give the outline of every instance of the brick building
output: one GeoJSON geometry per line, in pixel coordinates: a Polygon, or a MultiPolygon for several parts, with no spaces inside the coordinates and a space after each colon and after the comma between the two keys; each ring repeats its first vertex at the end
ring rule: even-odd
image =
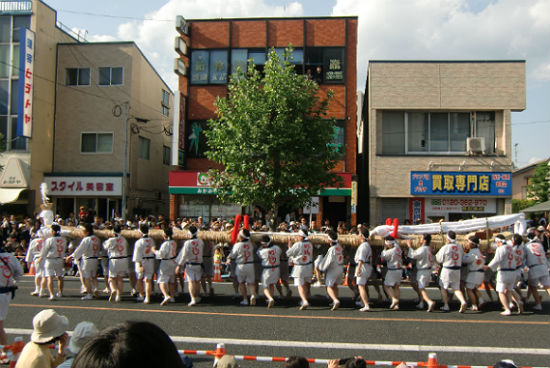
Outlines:
{"type": "Polygon", "coordinates": [[[373,224],[383,223],[387,217],[400,219],[400,223],[437,221],[441,219],[451,220],[511,213],[512,177],[511,112],[525,110],[525,61],[370,61],[363,107],[363,142],[364,152],[359,158],[361,188],[360,192],[361,218],[373,224]]]}
{"type": "Polygon", "coordinates": [[[334,225],[339,220],[355,221],[355,205],[352,201],[352,181],[356,173],[356,65],[357,17],[232,19],[200,20],[184,20],[179,16],[177,27],[176,50],[179,54],[175,68],[179,76],[179,105],[180,117],[174,121],[174,131],[178,134],[174,143],[178,145],[179,153],[177,157],[178,168],[170,173],[170,218],[181,216],[231,217],[240,212],[240,206],[220,204],[209,185],[205,173],[215,165],[204,157],[205,143],[204,132],[207,119],[216,118],[214,102],[217,96],[226,96],[229,75],[239,67],[244,68],[248,59],[252,59],[259,69],[265,62],[266,54],[272,47],[280,54],[290,43],[293,47],[293,62],[298,73],[312,73],[324,94],[329,89],[334,91],[334,98],[329,107],[329,116],[336,117],[335,143],[342,146],[344,154],[335,171],[344,178],[344,188],[327,188],[320,194],[317,221],[328,217],[334,225]]]}

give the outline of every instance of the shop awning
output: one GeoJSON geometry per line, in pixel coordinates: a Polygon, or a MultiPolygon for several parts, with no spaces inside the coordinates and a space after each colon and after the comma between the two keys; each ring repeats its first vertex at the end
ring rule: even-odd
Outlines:
{"type": "Polygon", "coordinates": [[[13,202],[17,200],[21,192],[27,188],[0,188],[0,205],[1,205],[13,202]]]}
{"type": "Polygon", "coordinates": [[[550,200],[545,202],[539,203],[535,205],[522,210],[520,211],[522,212],[535,213],[550,212],[550,200]]]}

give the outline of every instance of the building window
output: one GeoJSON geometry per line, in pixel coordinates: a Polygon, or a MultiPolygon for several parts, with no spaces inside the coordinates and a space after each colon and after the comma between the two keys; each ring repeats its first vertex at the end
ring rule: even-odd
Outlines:
{"type": "Polygon", "coordinates": [[[169,92],[165,90],[162,90],[161,103],[161,111],[164,117],[165,116],[169,116],[170,96],[169,92]]]}
{"type": "Polygon", "coordinates": [[[191,84],[227,84],[228,59],[228,50],[194,50],[191,54],[191,84]]]}
{"type": "Polygon", "coordinates": [[[99,67],[99,85],[123,85],[123,67],[99,67]]]}
{"type": "Polygon", "coordinates": [[[344,47],[312,47],[310,48],[306,48],[305,55],[305,68],[307,76],[318,83],[343,83],[345,78],[344,59],[344,47]]]}
{"type": "Polygon", "coordinates": [[[188,158],[204,158],[207,150],[207,140],[204,131],[208,129],[207,121],[192,121],[187,124],[186,140],[186,144],[185,151],[188,158]]]}
{"type": "Polygon", "coordinates": [[[90,83],[90,68],[66,68],[66,86],[88,86],[90,83]]]}
{"type": "Polygon", "coordinates": [[[150,160],[150,139],[140,136],[139,135],[138,146],[138,158],[146,160],[150,160]]]}
{"type": "Polygon", "coordinates": [[[264,49],[231,49],[231,72],[232,74],[236,73],[239,68],[243,73],[247,73],[248,60],[251,59],[256,69],[262,72],[266,61],[266,53],[264,49]]]}
{"type": "Polygon", "coordinates": [[[171,163],[171,151],[170,147],[166,146],[163,146],[163,164],[166,165],[170,165],[171,163]]]}
{"type": "Polygon", "coordinates": [[[466,142],[469,137],[485,137],[487,154],[494,154],[494,145],[495,125],[494,112],[480,112],[476,113],[464,112],[423,112],[383,111],[382,120],[382,154],[450,154],[455,153],[462,154],[466,152],[466,142]]]}
{"type": "Polygon", "coordinates": [[[81,133],[81,153],[112,153],[113,139],[113,133],[90,133],[81,133]]]}

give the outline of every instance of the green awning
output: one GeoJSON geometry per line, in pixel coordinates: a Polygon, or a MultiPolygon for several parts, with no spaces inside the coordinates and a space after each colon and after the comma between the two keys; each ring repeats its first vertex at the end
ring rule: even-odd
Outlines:
{"type": "Polygon", "coordinates": [[[522,210],[520,211],[523,212],[536,213],[549,212],[550,210],[550,200],[545,202],[539,203],[535,205],[522,210]]]}

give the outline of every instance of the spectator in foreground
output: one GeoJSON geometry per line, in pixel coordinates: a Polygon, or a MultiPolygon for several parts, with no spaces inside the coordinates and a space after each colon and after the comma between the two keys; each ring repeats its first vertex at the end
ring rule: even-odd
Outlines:
{"type": "Polygon", "coordinates": [[[77,324],[70,338],[69,342],[68,347],[70,351],[71,355],[67,360],[59,365],[58,368],[70,368],[74,360],[74,358],[85,344],[93,337],[98,334],[98,330],[92,322],[83,321],[77,324]]]}
{"type": "Polygon", "coordinates": [[[75,358],[72,368],[147,368],[152,367],[185,368],[175,345],[167,334],[158,326],[149,322],[127,321],[105,329],[85,344],[75,358]]]}
{"type": "Polygon", "coordinates": [[[231,355],[224,355],[223,357],[219,359],[217,363],[213,366],[216,368],[238,368],[240,367],[233,356],[231,355]]]}
{"type": "Polygon", "coordinates": [[[55,368],[65,360],[65,349],[69,338],[66,331],[68,327],[68,319],[64,316],[58,314],[52,309],[47,309],[38,313],[33,319],[33,331],[30,342],[26,344],[16,364],[16,368],[37,367],[48,367],[55,368]],[[50,353],[50,345],[59,342],[55,360],[50,353]]]}
{"type": "Polygon", "coordinates": [[[285,364],[285,368],[309,368],[309,363],[306,358],[297,356],[293,356],[289,357],[285,364]]]}

